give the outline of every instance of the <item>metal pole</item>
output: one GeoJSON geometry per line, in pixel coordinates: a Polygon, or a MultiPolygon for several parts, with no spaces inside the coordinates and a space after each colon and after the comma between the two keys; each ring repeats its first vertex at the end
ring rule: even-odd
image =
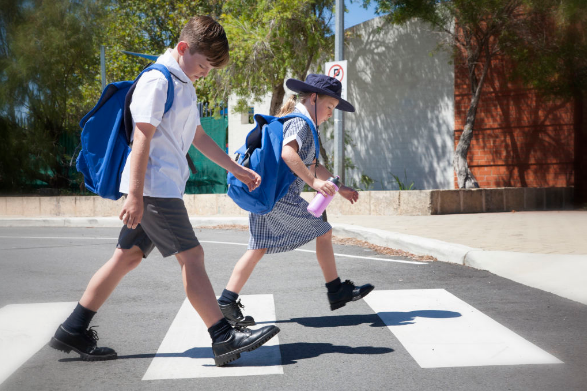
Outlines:
{"type": "MultiPolygon", "coordinates": [[[[344,184],[344,117],[343,112],[339,110],[335,110],[334,117],[334,174],[339,176],[344,184]]],[[[336,0],[335,7],[335,61],[340,61],[344,60],[344,0],[336,0]]]]}
{"type": "Polygon", "coordinates": [[[106,77],[105,58],[105,46],[101,44],[100,51],[101,73],[101,82],[102,90],[104,90],[106,86],[106,77]]]}

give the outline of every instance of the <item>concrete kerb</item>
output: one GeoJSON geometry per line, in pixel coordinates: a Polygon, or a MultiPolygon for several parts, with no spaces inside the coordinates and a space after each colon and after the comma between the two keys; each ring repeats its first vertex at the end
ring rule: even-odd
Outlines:
{"type": "MultiPolygon", "coordinates": [[[[0,218],[0,227],[92,227],[118,228],[122,227],[121,220],[117,217],[98,217],[94,218],[90,217],[41,217],[37,218],[0,218]]],[[[189,219],[193,227],[227,225],[248,225],[248,217],[198,217],[189,219]]]]}
{"type": "Polygon", "coordinates": [[[465,265],[478,269],[487,271],[530,287],[540,289],[583,304],[587,304],[587,255],[541,254],[498,251],[470,251],[465,258],[465,265]]]}
{"type": "Polygon", "coordinates": [[[333,234],[337,236],[346,237],[350,237],[366,241],[375,245],[403,250],[418,255],[429,255],[434,257],[440,261],[464,265],[467,254],[471,251],[483,251],[483,250],[462,245],[449,243],[439,240],[381,230],[346,224],[333,224],[333,234]]]}
{"type": "Polygon", "coordinates": [[[121,227],[121,222],[118,217],[99,217],[95,218],[89,217],[38,217],[36,218],[0,218],[0,227],[121,227]]]}

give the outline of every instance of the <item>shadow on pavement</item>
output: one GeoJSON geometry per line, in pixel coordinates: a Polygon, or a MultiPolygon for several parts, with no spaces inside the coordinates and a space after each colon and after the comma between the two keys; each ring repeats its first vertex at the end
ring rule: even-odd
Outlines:
{"type": "MultiPolygon", "coordinates": [[[[383,347],[374,347],[370,346],[354,347],[338,345],[334,345],[329,343],[309,343],[301,342],[299,343],[280,344],[279,349],[281,353],[281,365],[289,365],[297,363],[300,360],[317,357],[323,354],[329,354],[336,353],[341,354],[366,355],[393,353],[394,349],[383,347]]],[[[156,357],[174,358],[213,359],[212,349],[208,347],[196,347],[188,350],[182,353],[157,353],[139,354],[118,356],[118,360],[133,359],[152,359],[156,357]]],[[[277,364],[272,360],[266,364],[258,361],[254,362],[253,366],[273,366],[277,364]]],[[[79,357],[59,359],[59,362],[78,362],[82,361],[79,357]]],[[[237,361],[230,366],[244,366],[237,361]]],[[[259,350],[264,350],[272,347],[261,346],[259,350]]],[[[203,365],[207,367],[213,365],[203,365]]]]}
{"type": "Polygon", "coordinates": [[[292,318],[289,320],[280,320],[273,322],[258,322],[258,324],[269,323],[267,324],[280,323],[297,323],[305,327],[321,328],[330,327],[353,326],[364,324],[370,324],[370,327],[377,327],[394,326],[414,324],[417,317],[439,319],[460,317],[462,315],[458,312],[439,310],[417,310],[419,311],[399,312],[381,312],[376,314],[362,315],[347,315],[316,317],[292,318]]]}
{"type": "Polygon", "coordinates": [[[385,354],[394,352],[394,349],[383,347],[364,346],[360,347],[354,347],[339,345],[335,345],[328,343],[310,343],[300,342],[298,343],[280,344],[280,347],[282,359],[282,365],[289,365],[297,363],[300,360],[317,357],[323,354],[334,354],[364,355],[385,354]]]}

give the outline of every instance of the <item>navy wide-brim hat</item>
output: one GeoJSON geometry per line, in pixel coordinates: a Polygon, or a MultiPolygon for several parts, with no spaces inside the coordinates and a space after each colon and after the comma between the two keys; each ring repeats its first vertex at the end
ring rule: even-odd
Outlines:
{"type": "Polygon", "coordinates": [[[339,103],[335,108],[347,112],[354,112],[355,108],[350,103],[343,99],[341,97],[342,86],[339,80],[329,76],[320,74],[309,74],[306,78],[306,82],[291,78],[286,81],[286,86],[291,90],[297,93],[310,92],[329,96],[338,99],[339,103]]]}

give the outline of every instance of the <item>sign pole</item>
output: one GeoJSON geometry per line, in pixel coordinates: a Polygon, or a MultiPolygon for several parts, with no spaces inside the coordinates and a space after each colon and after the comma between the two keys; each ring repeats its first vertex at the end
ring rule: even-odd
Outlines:
{"type": "MultiPolygon", "coordinates": [[[[339,175],[343,184],[345,179],[344,171],[344,113],[340,110],[335,110],[334,117],[334,175],[339,175]]],[[[336,0],[335,7],[335,63],[344,60],[344,0],[336,0]]]]}

